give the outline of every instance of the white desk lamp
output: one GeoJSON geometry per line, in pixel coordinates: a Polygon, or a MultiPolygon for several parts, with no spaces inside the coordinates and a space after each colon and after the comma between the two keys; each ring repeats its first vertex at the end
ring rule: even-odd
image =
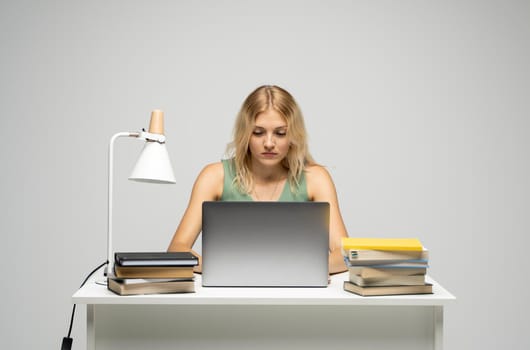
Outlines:
{"type": "Polygon", "coordinates": [[[111,137],[109,148],[108,199],[108,233],[107,237],[108,253],[107,277],[114,277],[114,259],[112,245],[112,221],[113,177],[113,162],[114,144],[117,138],[122,137],[133,137],[146,141],[143,149],[137,161],[129,178],[131,180],[142,182],[172,184],[176,182],[165,144],[166,137],[164,135],[163,112],[159,110],[154,110],[151,114],[150,126],[148,133],[143,130],[140,132],[121,132],[117,133],[111,137]]]}

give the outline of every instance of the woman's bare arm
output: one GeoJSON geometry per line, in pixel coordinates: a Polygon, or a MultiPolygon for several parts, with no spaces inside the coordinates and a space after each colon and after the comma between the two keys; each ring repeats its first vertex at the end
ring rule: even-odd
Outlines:
{"type": "Polygon", "coordinates": [[[201,257],[195,252],[191,250],[192,247],[202,229],[202,203],[205,201],[212,201],[217,200],[221,197],[223,188],[224,173],[222,163],[214,163],[205,167],[198,176],[194,184],[187,208],[168,247],[168,251],[192,251],[199,259],[199,266],[196,267],[196,272],[201,272],[202,261],[201,257]]]}
{"type": "Polygon", "coordinates": [[[346,271],[347,269],[342,256],[341,249],[341,241],[342,237],[347,237],[347,231],[341,215],[335,186],[331,177],[326,169],[317,165],[308,167],[306,174],[308,195],[311,201],[317,201],[328,202],[330,205],[330,241],[329,246],[330,250],[329,263],[329,272],[332,274],[346,271]]]}

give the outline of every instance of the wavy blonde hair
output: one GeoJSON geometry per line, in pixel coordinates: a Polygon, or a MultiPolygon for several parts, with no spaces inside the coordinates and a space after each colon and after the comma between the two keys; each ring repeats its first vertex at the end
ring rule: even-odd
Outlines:
{"type": "Polygon", "coordinates": [[[251,193],[253,186],[253,179],[251,169],[251,156],[249,148],[249,143],[255,123],[256,117],[261,113],[270,109],[277,111],[285,120],[287,124],[287,135],[290,141],[290,148],[287,155],[281,163],[288,171],[288,180],[292,191],[298,188],[300,178],[307,165],[316,164],[309,152],[307,142],[307,134],[302,113],[296,102],[289,92],[277,86],[264,85],[253,91],[245,100],[237,116],[233,132],[233,139],[227,148],[227,156],[234,158],[235,174],[234,183],[238,189],[244,193],[251,193]]]}

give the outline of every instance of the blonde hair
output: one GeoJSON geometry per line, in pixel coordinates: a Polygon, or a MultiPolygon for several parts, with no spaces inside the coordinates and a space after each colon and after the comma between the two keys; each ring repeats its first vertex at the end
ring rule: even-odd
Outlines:
{"type": "Polygon", "coordinates": [[[245,100],[237,116],[233,132],[233,139],[227,149],[227,155],[234,158],[235,175],[234,182],[237,188],[244,193],[251,193],[253,186],[253,180],[251,170],[251,158],[249,144],[256,118],[259,114],[270,109],[277,111],[285,120],[287,124],[287,135],[290,141],[290,146],[287,156],[283,159],[282,164],[288,171],[288,180],[292,191],[299,187],[299,180],[306,166],[315,163],[308,150],[306,129],[301,111],[293,97],[285,90],[277,86],[264,85],[253,91],[245,100]]]}

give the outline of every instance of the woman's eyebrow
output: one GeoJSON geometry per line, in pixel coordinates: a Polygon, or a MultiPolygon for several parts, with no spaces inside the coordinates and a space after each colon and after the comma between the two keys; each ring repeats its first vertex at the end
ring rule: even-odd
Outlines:
{"type": "MultiPolygon", "coordinates": [[[[283,125],[281,126],[275,127],[274,130],[282,129],[286,129],[287,127],[287,125],[283,125]]],[[[260,128],[258,129],[262,129],[265,130],[266,128],[262,126],[256,125],[253,127],[256,129],[260,128]]]]}

